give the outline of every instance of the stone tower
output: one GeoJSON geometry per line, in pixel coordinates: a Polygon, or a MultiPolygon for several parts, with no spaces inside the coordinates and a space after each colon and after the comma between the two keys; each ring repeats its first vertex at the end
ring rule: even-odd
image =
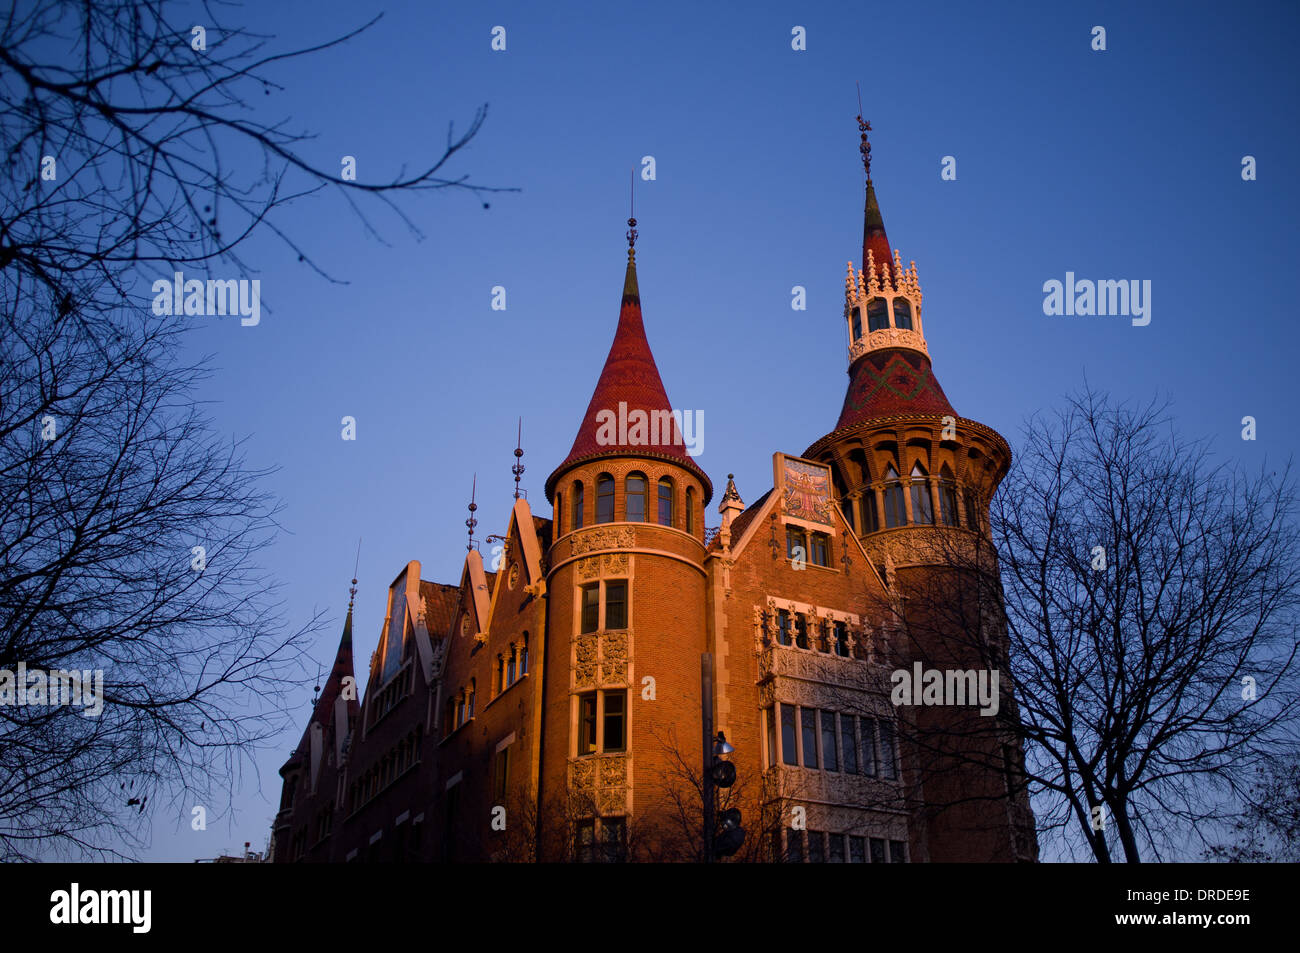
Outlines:
{"type": "Polygon", "coordinates": [[[673,413],[645,334],[635,261],[635,219],[629,219],[628,256],[618,324],[611,347],[570,452],[547,480],[545,493],[554,507],[553,542],[547,554],[548,629],[539,805],[547,823],[574,826],[578,859],[617,854],[632,836],[641,846],[674,834],[660,829],[667,808],[660,782],[674,749],[694,764],[700,759],[699,717],[700,707],[699,659],[706,646],[704,508],[712,496],[712,484],[687,451],[681,416],[673,413]]]}
{"type": "MultiPolygon", "coordinates": [[[[898,249],[891,251],[870,171],[869,124],[859,118],[866,187],[862,267],[849,263],[845,286],[849,384],[835,429],[810,445],[803,457],[830,465],[835,494],[876,570],[904,605],[905,632],[888,646],[889,661],[901,669],[986,672],[1003,668],[1000,644],[1001,590],[996,581],[996,561],[988,536],[988,502],[1011,463],[1007,441],[990,427],[956,414],[934,374],[925,334],[921,289],[914,260],[905,269],[898,249]]],[[[982,717],[969,706],[919,705],[900,713],[911,722],[912,763],[923,767],[911,794],[927,824],[931,860],[1032,860],[1036,853],[1027,801],[1017,782],[1021,752],[1002,726],[1015,715],[1009,680],[1002,676],[1000,714],[982,717]]]]}

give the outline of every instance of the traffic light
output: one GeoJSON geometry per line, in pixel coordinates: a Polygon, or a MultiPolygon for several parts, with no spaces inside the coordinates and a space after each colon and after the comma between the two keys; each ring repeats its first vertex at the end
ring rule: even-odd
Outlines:
{"type": "MultiPolygon", "coordinates": [[[[745,831],[741,826],[742,814],[737,808],[728,808],[722,812],[718,820],[718,828],[714,833],[712,846],[714,855],[720,857],[732,856],[741,848],[745,838],[745,831]]],[[[714,742],[712,763],[709,774],[709,796],[713,797],[717,788],[731,788],[736,780],[736,769],[734,764],[722,757],[736,750],[726,740],[723,732],[719,731],[714,742]]]]}
{"type": "Polygon", "coordinates": [[[741,812],[735,808],[730,808],[722,812],[720,819],[720,830],[714,841],[714,850],[716,855],[722,857],[733,856],[743,844],[746,832],[740,825],[742,820],[741,812]]]}

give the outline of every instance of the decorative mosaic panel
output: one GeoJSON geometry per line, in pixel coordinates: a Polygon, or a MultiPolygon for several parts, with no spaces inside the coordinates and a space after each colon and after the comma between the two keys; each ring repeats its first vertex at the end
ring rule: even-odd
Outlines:
{"type": "Polygon", "coordinates": [[[784,514],[796,519],[828,526],[832,525],[832,503],[829,467],[809,463],[783,455],[780,466],[780,479],[782,490],[782,505],[784,514]]]}

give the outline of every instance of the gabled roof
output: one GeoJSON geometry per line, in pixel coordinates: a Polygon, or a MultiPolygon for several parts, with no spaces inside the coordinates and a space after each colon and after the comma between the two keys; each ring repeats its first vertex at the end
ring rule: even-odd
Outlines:
{"type": "Polygon", "coordinates": [[[423,599],[426,628],[431,637],[438,638],[446,636],[451,630],[460,602],[460,589],[457,585],[441,584],[420,579],[420,592],[423,599]]]}

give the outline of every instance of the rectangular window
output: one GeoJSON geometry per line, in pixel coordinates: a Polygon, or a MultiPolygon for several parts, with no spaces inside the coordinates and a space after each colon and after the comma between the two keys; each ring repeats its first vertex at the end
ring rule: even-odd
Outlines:
{"type": "Polygon", "coordinates": [[[575,837],[575,860],[580,863],[590,863],[595,861],[595,820],[588,819],[577,822],[575,837]]]}
{"type": "Polygon", "coordinates": [[[849,863],[866,863],[866,849],[865,838],[858,836],[849,835],[849,863]]]}
{"type": "Polygon", "coordinates": [[[785,765],[797,766],[797,744],[795,720],[796,716],[795,708],[787,704],[780,704],[782,760],[785,765]]]}
{"type": "Polygon", "coordinates": [[[883,720],[879,723],[880,739],[880,764],[882,777],[892,780],[896,778],[897,773],[894,726],[889,720],[883,720]]]}
{"type": "Polygon", "coordinates": [[[825,770],[830,771],[839,771],[836,747],[836,729],[835,712],[822,710],[820,714],[821,726],[822,754],[825,770]]]}
{"type": "Polygon", "coordinates": [[[822,832],[809,829],[807,832],[808,858],[810,863],[825,863],[825,858],[824,845],[822,832]]]}
{"type": "Polygon", "coordinates": [[[623,692],[603,693],[604,711],[603,715],[604,723],[603,751],[608,752],[625,750],[625,730],[626,696],[623,692]]]}
{"type": "Polygon", "coordinates": [[[828,624],[825,620],[821,620],[818,626],[818,632],[817,649],[822,652],[831,652],[831,645],[829,635],[830,630],[828,624]]]}
{"type": "Polygon", "coordinates": [[[802,732],[803,760],[804,768],[818,768],[816,713],[816,709],[800,708],[800,716],[802,732]]]}
{"type": "Polygon", "coordinates": [[[605,583],[605,629],[625,629],[627,625],[627,582],[623,580],[609,581],[605,583]]]}
{"type": "Polygon", "coordinates": [[[829,567],[829,553],[830,545],[828,536],[821,533],[813,533],[811,539],[811,545],[810,560],[814,566],[829,567]]]}
{"type": "Polygon", "coordinates": [[[840,714],[841,743],[843,758],[843,770],[847,773],[854,774],[858,773],[857,748],[855,738],[855,716],[840,714]]]}
{"type": "Polygon", "coordinates": [[[808,555],[806,535],[801,528],[790,526],[787,529],[787,558],[796,562],[807,561],[808,555]]]}
{"type": "Polygon", "coordinates": [[[892,840],[889,842],[890,848],[890,861],[894,863],[907,863],[905,842],[892,840]]]}
{"type": "Polygon", "coordinates": [[[835,651],[838,656],[849,658],[848,633],[846,623],[838,621],[834,623],[835,651]]]}
{"type": "Polygon", "coordinates": [[[782,609],[777,611],[778,641],[780,645],[787,646],[791,645],[790,628],[790,616],[787,610],[782,609]]]}
{"type": "Polygon", "coordinates": [[[778,754],[775,715],[774,709],[764,709],[767,751],[766,767],[771,767],[778,763],[778,754]]]}
{"type": "Polygon", "coordinates": [[[793,863],[803,863],[804,859],[803,840],[805,831],[799,830],[787,830],[786,835],[787,850],[786,857],[786,862],[793,863]]]}
{"type": "Polygon", "coordinates": [[[875,735],[875,720],[868,718],[860,718],[861,730],[861,751],[862,773],[869,776],[876,776],[877,772],[876,742],[875,735]]]}
{"type": "Polygon", "coordinates": [[[580,632],[587,633],[596,631],[599,626],[599,583],[582,586],[580,590],[581,594],[581,623],[580,632]]]}
{"type": "Polygon", "coordinates": [[[829,858],[829,862],[834,863],[844,863],[846,859],[845,856],[845,835],[836,833],[828,833],[829,858]]]}
{"type": "Polygon", "coordinates": [[[871,863],[886,863],[886,845],[884,840],[876,838],[870,838],[870,851],[871,863]]]}
{"type": "Polygon", "coordinates": [[[809,649],[809,643],[807,633],[807,620],[803,613],[797,613],[795,616],[795,643],[798,648],[805,649],[809,649]]]}
{"type": "Polygon", "coordinates": [[[579,756],[596,752],[597,697],[594,692],[579,696],[578,751],[579,756]]]}
{"type": "Polygon", "coordinates": [[[625,826],[625,819],[621,817],[602,818],[600,822],[600,861],[604,863],[615,863],[622,862],[624,858],[625,826]]]}
{"type": "Polygon", "coordinates": [[[851,499],[842,499],[840,502],[841,506],[841,510],[846,522],[850,528],[856,531],[855,509],[856,505],[855,501],[851,499]]]}

